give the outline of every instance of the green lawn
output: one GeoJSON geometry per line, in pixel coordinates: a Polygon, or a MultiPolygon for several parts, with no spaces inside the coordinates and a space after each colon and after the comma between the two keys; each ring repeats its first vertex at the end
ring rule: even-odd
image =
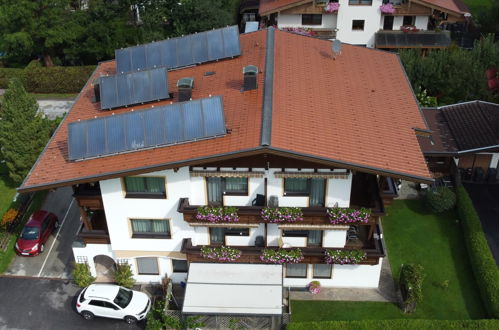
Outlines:
{"type": "Polygon", "coordinates": [[[0,219],[7,210],[11,204],[12,200],[16,193],[16,187],[9,178],[5,164],[0,163],[0,219]]]}
{"type": "Polygon", "coordinates": [[[68,94],[60,94],[50,93],[52,94],[44,93],[45,94],[39,93],[29,93],[32,95],[38,100],[42,100],[51,99],[51,100],[56,99],[62,99],[60,100],[70,99],[70,100],[74,99],[79,95],[74,93],[68,94]]]}
{"type": "Polygon", "coordinates": [[[348,302],[292,301],[292,318],[294,322],[324,320],[392,319],[397,318],[452,319],[473,319],[484,318],[485,314],[465,248],[460,224],[456,221],[455,212],[448,212],[441,215],[430,214],[421,200],[408,200],[406,201],[397,201],[387,209],[389,216],[384,217],[382,221],[384,232],[384,236],[394,277],[398,278],[401,265],[405,263],[419,263],[424,266],[426,277],[423,288],[424,301],[413,315],[403,314],[394,304],[370,302],[348,302]],[[441,284],[448,280],[448,287],[444,289],[441,284]]]}

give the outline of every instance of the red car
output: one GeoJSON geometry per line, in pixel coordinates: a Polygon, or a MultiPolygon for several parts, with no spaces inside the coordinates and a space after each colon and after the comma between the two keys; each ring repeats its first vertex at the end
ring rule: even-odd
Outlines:
{"type": "Polygon", "coordinates": [[[47,211],[40,210],[33,213],[26,224],[17,240],[15,247],[16,253],[23,256],[34,256],[44,251],[44,245],[53,231],[58,228],[59,225],[57,216],[47,211]]]}

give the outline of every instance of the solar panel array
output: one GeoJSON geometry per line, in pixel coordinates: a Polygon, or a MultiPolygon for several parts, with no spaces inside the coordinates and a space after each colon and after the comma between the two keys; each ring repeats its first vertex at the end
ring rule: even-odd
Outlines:
{"type": "Polygon", "coordinates": [[[450,34],[444,32],[438,33],[431,32],[429,33],[422,32],[414,33],[399,33],[389,31],[391,32],[377,32],[375,35],[375,43],[377,48],[404,48],[419,47],[423,48],[430,47],[446,47],[450,46],[451,42],[450,34]]]}
{"type": "Polygon", "coordinates": [[[207,98],[142,110],[71,123],[68,126],[69,160],[77,160],[139,150],[216,137],[225,135],[226,131],[222,100],[220,96],[207,98]]]}
{"type": "Polygon", "coordinates": [[[158,67],[164,67],[172,69],[237,56],[241,54],[238,26],[231,26],[225,28],[217,29],[185,36],[117,50],[115,52],[115,56],[117,64],[117,71],[122,73],[158,67]]]}
{"type": "Polygon", "coordinates": [[[102,76],[99,83],[101,103],[101,109],[108,109],[159,100],[169,98],[168,84],[167,79],[167,72],[165,68],[158,68],[149,70],[135,72],[131,73],[108,76],[102,76]]]}

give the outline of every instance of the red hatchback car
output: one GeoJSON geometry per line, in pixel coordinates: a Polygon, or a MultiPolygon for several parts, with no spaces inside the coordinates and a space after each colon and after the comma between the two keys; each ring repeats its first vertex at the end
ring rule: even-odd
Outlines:
{"type": "Polygon", "coordinates": [[[44,245],[53,231],[58,228],[59,225],[57,216],[47,211],[40,210],[33,213],[26,224],[17,240],[15,247],[16,253],[23,256],[34,256],[44,251],[44,245]]]}

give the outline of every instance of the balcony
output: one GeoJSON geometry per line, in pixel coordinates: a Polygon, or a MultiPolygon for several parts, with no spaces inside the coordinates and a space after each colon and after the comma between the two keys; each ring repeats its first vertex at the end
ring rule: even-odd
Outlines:
{"type": "Polygon", "coordinates": [[[83,223],[77,235],[77,237],[81,240],[86,244],[110,244],[109,234],[108,232],[107,223],[104,211],[100,210],[94,212],[88,219],[88,221],[83,223]]]}
{"type": "Polygon", "coordinates": [[[375,48],[388,49],[415,48],[446,48],[450,46],[451,42],[450,31],[428,31],[408,32],[392,30],[383,30],[375,33],[375,48]]]}
{"type": "Polygon", "coordinates": [[[390,0],[388,1],[383,1],[383,3],[392,3],[395,10],[394,16],[427,16],[432,15],[432,9],[428,7],[405,0],[390,0]]]}
{"type": "MultiPolygon", "coordinates": [[[[385,256],[385,251],[383,242],[381,238],[381,234],[379,226],[376,226],[376,235],[366,243],[363,249],[367,255],[367,259],[361,262],[360,264],[367,265],[376,265],[379,263],[379,259],[385,256]]],[[[241,257],[237,259],[234,263],[256,263],[261,264],[260,256],[262,255],[264,247],[252,246],[232,246],[242,251],[241,257]]],[[[326,248],[318,247],[301,247],[300,250],[302,251],[304,258],[300,263],[313,264],[321,264],[326,263],[324,259],[326,248]]],[[[190,262],[218,262],[206,259],[201,256],[201,245],[193,247],[191,238],[187,238],[182,241],[181,252],[187,255],[187,260],[190,262]]],[[[344,250],[353,249],[357,247],[351,246],[347,243],[344,250]]],[[[269,246],[269,248],[278,248],[275,246],[269,246]]],[[[283,248],[286,249],[295,249],[293,248],[283,248]]]]}
{"type": "Polygon", "coordinates": [[[103,209],[103,205],[101,192],[100,188],[99,183],[91,184],[85,183],[87,184],[82,184],[74,186],[73,189],[74,192],[73,195],[77,201],[80,207],[85,208],[92,210],[98,210],[103,209]]]}

